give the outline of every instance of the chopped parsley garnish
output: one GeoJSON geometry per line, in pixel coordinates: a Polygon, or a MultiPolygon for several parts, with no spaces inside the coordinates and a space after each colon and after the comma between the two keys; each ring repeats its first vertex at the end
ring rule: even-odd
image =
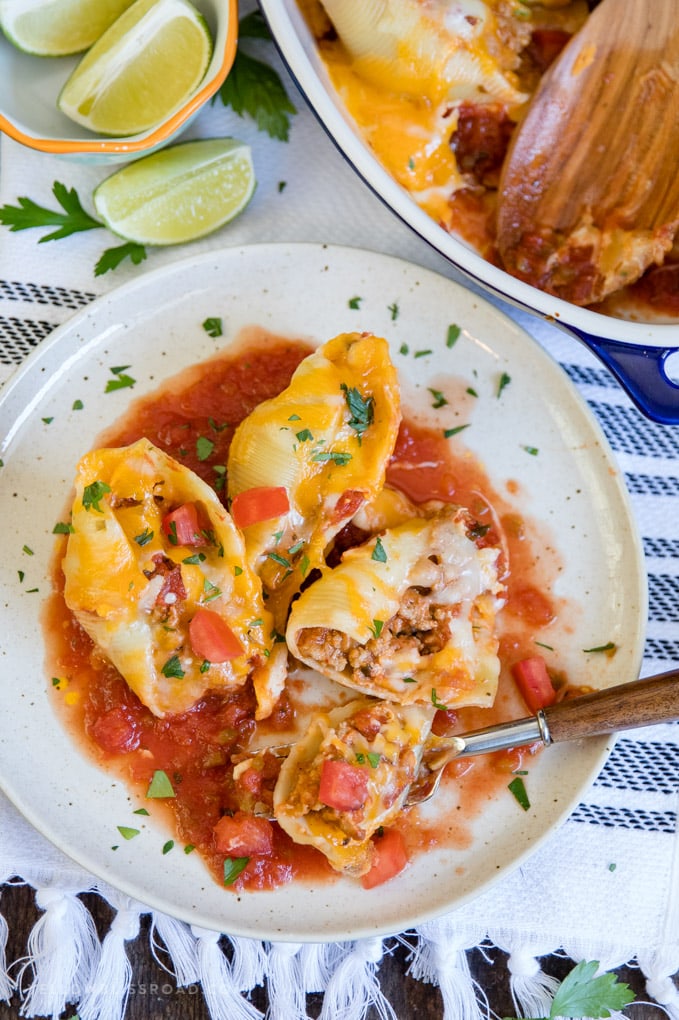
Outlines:
{"type": "Polygon", "coordinates": [[[348,307],[353,310],[358,310],[360,306],[360,303],[363,299],[359,296],[355,296],[348,300],[348,307]]]}
{"type": "Polygon", "coordinates": [[[432,687],[431,692],[431,702],[434,707],[439,710],[446,711],[448,710],[447,706],[439,701],[437,695],[436,689],[432,687]]]}
{"type": "Polygon", "coordinates": [[[199,668],[199,672],[202,674],[208,672],[211,666],[211,662],[207,660],[203,660],[199,668]]]}
{"type": "Polygon", "coordinates": [[[231,885],[243,871],[249,862],[250,857],[239,857],[237,858],[226,858],[224,862],[224,885],[227,886],[231,885]]]}
{"type": "Polygon", "coordinates": [[[118,825],[117,828],[122,837],[127,840],[131,840],[132,839],[140,834],[140,830],[132,827],[118,825]]]}
{"type": "Polygon", "coordinates": [[[347,452],[335,452],[330,451],[326,452],[320,452],[314,455],[311,459],[315,462],[326,462],[333,461],[336,465],[341,466],[346,465],[352,458],[352,454],[347,452]]]}
{"type": "Polygon", "coordinates": [[[471,387],[467,387],[466,392],[467,394],[472,396],[474,397],[478,397],[478,393],[474,388],[470,386],[471,387]]]}
{"type": "Polygon", "coordinates": [[[147,527],[144,531],[134,537],[134,541],[140,546],[144,546],[153,540],[154,536],[153,530],[147,527]]]}
{"type": "Polygon", "coordinates": [[[312,432],[307,428],[300,431],[296,433],[296,437],[299,442],[313,441],[314,438],[312,432]]]}
{"type": "Polygon", "coordinates": [[[378,562],[387,562],[387,554],[380,537],[378,535],[371,557],[371,559],[378,562]]]}
{"type": "Polygon", "coordinates": [[[365,764],[366,758],[365,754],[362,752],[357,752],[355,756],[356,762],[360,765],[365,764]]]}
{"type": "Polygon", "coordinates": [[[450,428],[443,431],[444,438],[450,438],[455,435],[459,433],[469,427],[469,424],[465,424],[459,426],[450,428]]]}
{"type": "Polygon", "coordinates": [[[414,358],[419,358],[431,355],[434,352],[430,349],[422,349],[414,352],[414,358]]]}
{"type": "Polygon", "coordinates": [[[523,779],[518,775],[508,784],[508,788],[519,804],[524,811],[528,811],[530,808],[530,803],[523,779]]]}
{"type": "Polygon", "coordinates": [[[174,845],[174,840],[170,839],[171,840],[166,841],[162,848],[162,854],[165,855],[173,849],[174,845]]]}
{"type": "Polygon", "coordinates": [[[373,626],[371,629],[374,636],[377,639],[380,635],[384,626],[384,621],[376,619],[372,619],[373,626]]]}
{"type": "Polygon", "coordinates": [[[348,388],[345,384],[341,384],[341,388],[345,395],[346,402],[351,416],[348,422],[349,426],[360,436],[370,427],[374,420],[374,398],[371,396],[364,398],[356,387],[348,388]]]}
{"type": "Polygon", "coordinates": [[[197,565],[205,561],[206,557],[205,553],[199,552],[201,553],[196,553],[182,559],[182,562],[189,565],[197,565]]]}
{"type": "Polygon", "coordinates": [[[304,555],[301,559],[299,564],[300,572],[303,578],[305,577],[310,565],[310,561],[307,555],[304,555]]]}
{"type": "Polygon", "coordinates": [[[455,324],[448,325],[446,340],[446,345],[448,348],[452,348],[460,336],[461,328],[455,324]]]}
{"type": "Polygon", "coordinates": [[[178,655],[174,655],[169,658],[163,666],[161,672],[167,678],[174,678],[181,679],[185,676],[185,672],[183,669],[178,655]]]}
{"type": "Polygon", "coordinates": [[[27,545],[23,545],[22,550],[25,554],[32,556],[34,555],[34,550],[33,552],[32,548],[27,545]]]}
{"type": "Polygon", "coordinates": [[[377,752],[368,752],[367,756],[369,764],[372,768],[376,768],[379,764],[381,759],[381,755],[377,752]]]}
{"type": "Polygon", "coordinates": [[[441,391],[433,388],[428,388],[434,399],[434,401],[432,404],[432,408],[437,409],[448,404],[448,401],[445,397],[441,391]]]}
{"type": "Polygon", "coordinates": [[[184,853],[187,855],[191,853],[195,850],[195,845],[193,844],[187,844],[184,848],[184,853]]]}
{"type": "Polygon", "coordinates": [[[76,411],[84,409],[84,402],[80,399],[75,399],[72,405],[72,410],[76,411]]]}
{"type": "Polygon", "coordinates": [[[505,388],[511,381],[511,377],[505,372],[503,372],[499,380],[497,392],[496,396],[499,398],[505,388]]]}
{"type": "Polygon", "coordinates": [[[93,509],[97,512],[104,513],[99,504],[105,494],[111,492],[111,488],[103,481],[98,480],[84,487],[82,503],[83,507],[87,512],[93,509]]]}
{"type": "Polygon", "coordinates": [[[146,799],[155,799],[174,798],[176,795],[171,782],[165,771],[161,770],[156,770],[153,775],[146,793],[146,799]]]}
{"type": "Polygon", "coordinates": [[[142,807],[135,810],[133,813],[137,815],[146,816],[150,816],[150,815],[149,811],[145,808],[142,807]]]}
{"type": "Polygon", "coordinates": [[[110,370],[114,377],[107,382],[105,390],[106,393],[125,388],[132,388],[136,382],[134,378],[125,373],[130,366],[126,365],[113,367],[110,370]]]}
{"type": "Polygon", "coordinates": [[[610,656],[617,651],[617,646],[614,642],[610,641],[603,645],[584,649],[583,652],[587,654],[603,653],[610,656]]]}
{"type": "Polygon", "coordinates": [[[399,305],[395,302],[387,306],[389,311],[391,315],[391,320],[394,321],[398,318],[399,312],[399,305]]]}
{"type": "Polygon", "coordinates": [[[302,549],[305,543],[304,539],[301,539],[288,548],[288,552],[290,556],[294,555],[302,549]]]}
{"type": "Polygon", "coordinates": [[[409,348],[408,344],[404,342],[401,345],[398,353],[402,355],[408,355],[409,353],[409,348]]]}
{"type": "Polygon", "coordinates": [[[215,444],[212,440],[204,436],[199,436],[196,441],[196,454],[200,462],[207,460],[214,450],[215,444]]]}
{"type": "Polygon", "coordinates": [[[169,527],[167,535],[168,540],[170,544],[175,546],[178,545],[178,541],[177,530],[176,522],[173,520],[169,522],[169,527]]]}
{"type": "Polygon", "coordinates": [[[235,564],[234,569],[234,576],[240,576],[243,572],[243,568],[235,564]]]}
{"type": "Polygon", "coordinates": [[[522,449],[530,455],[533,456],[537,456],[539,452],[538,448],[533,446],[523,445],[522,449]]]}
{"type": "Polygon", "coordinates": [[[47,425],[51,424],[54,420],[54,416],[47,416],[49,417],[44,417],[41,419],[43,423],[47,425]]]}
{"type": "Polygon", "coordinates": [[[53,529],[53,534],[69,534],[74,532],[73,524],[66,522],[57,522],[53,529]]]}
{"type": "Polygon", "coordinates": [[[223,431],[230,427],[230,423],[228,422],[217,423],[214,418],[210,416],[208,419],[208,422],[212,430],[218,433],[223,431]]]}
{"type": "Polygon", "coordinates": [[[263,622],[262,618],[257,618],[250,622],[247,626],[251,628],[262,626],[263,622]]]}
{"type": "Polygon", "coordinates": [[[202,326],[206,333],[213,338],[217,338],[223,334],[223,325],[221,317],[208,317],[203,321],[202,326]]]}
{"type": "Polygon", "coordinates": [[[403,677],[402,680],[405,683],[415,683],[416,681],[414,677],[409,676],[407,677],[403,677]]]}
{"type": "Polygon", "coordinates": [[[289,561],[285,557],[273,552],[268,553],[268,558],[272,560],[282,566],[289,569],[291,565],[289,561]]]}
{"type": "Polygon", "coordinates": [[[206,578],[204,578],[203,585],[203,590],[205,594],[203,601],[206,602],[211,601],[221,596],[222,592],[221,589],[206,578]]]}
{"type": "Polygon", "coordinates": [[[293,414],[289,416],[287,420],[292,422],[293,421],[301,421],[301,416],[297,414],[293,414]]]}

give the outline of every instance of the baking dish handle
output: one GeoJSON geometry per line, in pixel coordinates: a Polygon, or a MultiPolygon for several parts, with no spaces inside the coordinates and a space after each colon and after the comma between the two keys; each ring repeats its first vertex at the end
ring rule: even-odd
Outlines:
{"type": "Polygon", "coordinates": [[[679,383],[673,381],[666,372],[669,357],[675,355],[679,361],[679,347],[662,347],[638,345],[594,336],[569,324],[559,324],[567,331],[573,334],[591,350],[609,369],[636,405],[647,417],[661,424],[679,425],[679,383]]]}

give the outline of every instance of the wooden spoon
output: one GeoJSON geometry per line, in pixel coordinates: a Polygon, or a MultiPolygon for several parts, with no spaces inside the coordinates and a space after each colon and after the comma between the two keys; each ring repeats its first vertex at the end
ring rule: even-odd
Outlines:
{"type": "Polygon", "coordinates": [[[663,261],[679,224],[679,4],[674,0],[602,0],[547,72],[514,135],[500,182],[497,224],[498,247],[505,268],[512,274],[576,304],[590,304],[639,277],[650,264],[663,261]]]}

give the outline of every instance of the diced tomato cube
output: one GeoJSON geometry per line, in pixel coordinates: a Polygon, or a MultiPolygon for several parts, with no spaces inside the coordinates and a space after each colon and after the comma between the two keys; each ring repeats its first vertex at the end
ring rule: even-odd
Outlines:
{"type": "Polygon", "coordinates": [[[368,773],[364,767],[337,760],[323,760],[321,768],[318,798],[324,804],[339,811],[352,811],[360,808],[366,803],[368,788],[368,773]]]}
{"type": "Polygon", "coordinates": [[[404,837],[398,829],[386,829],[383,834],[375,837],[373,841],[374,853],[372,865],[369,871],[361,877],[361,884],[366,890],[382,884],[400,873],[407,866],[408,858],[404,837]]]}
{"type": "Polygon", "coordinates": [[[121,753],[134,750],[139,746],[140,738],[139,726],[123,706],[118,706],[107,711],[96,720],[91,729],[91,736],[102,749],[110,753],[121,753]]]}
{"type": "Polygon", "coordinates": [[[290,507],[287,491],[285,487],[264,486],[251,488],[235,495],[232,500],[230,511],[235,524],[241,529],[257,523],[282,516],[288,512],[290,507]]]}
{"type": "Polygon", "coordinates": [[[162,524],[162,529],[172,545],[187,546],[202,546],[208,544],[208,540],[204,533],[199,509],[195,503],[187,503],[179,506],[163,517],[162,524]]]}
{"type": "Polygon", "coordinates": [[[244,650],[240,642],[224,619],[214,611],[199,606],[189,624],[189,636],[193,652],[198,656],[212,663],[221,663],[242,655],[244,650]]]}
{"type": "Polygon", "coordinates": [[[232,857],[247,857],[269,855],[273,852],[273,826],[268,819],[249,814],[238,810],[231,816],[223,816],[214,827],[215,846],[217,851],[232,857]]]}
{"type": "Polygon", "coordinates": [[[523,698],[530,711],[535,713],[540,709],[551,705],[556,699],[556,693],[549,676],[544,658],[540,655],[536,655],[515,663],[512,667],[512,674],[523,698]]]}

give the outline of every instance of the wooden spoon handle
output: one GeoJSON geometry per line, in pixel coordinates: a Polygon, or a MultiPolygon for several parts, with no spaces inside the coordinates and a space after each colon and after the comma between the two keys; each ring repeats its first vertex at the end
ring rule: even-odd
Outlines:
{"type": "Polygon", "coordinates": [[[647,725],[679,719],[679,670],[672,670],[667,673],[599,691],[570,700],[563,701],[542,710],[548,725],[552,742],[562,742],[647,725]]]}

